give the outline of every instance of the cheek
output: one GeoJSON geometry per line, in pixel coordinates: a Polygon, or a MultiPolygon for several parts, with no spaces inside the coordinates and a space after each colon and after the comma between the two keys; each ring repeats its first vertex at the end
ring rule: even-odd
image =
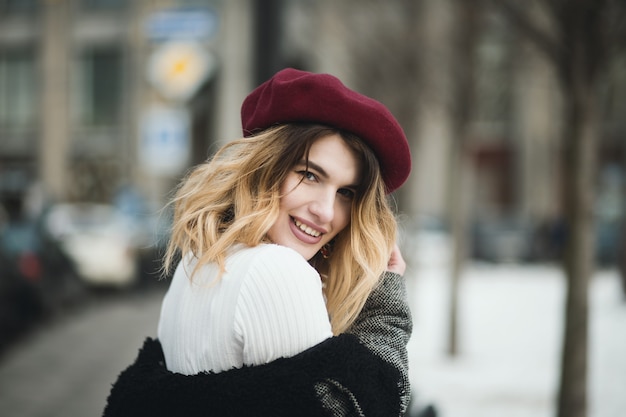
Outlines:
{"type": "Polygon", "coordinates": [[[289,197],[297,188],[300,183],[300,177],[293,174],[289,174],[285,179],[282,184],[280,188],[281,198],[281,206],[284,199],[289,197]]]}
{"type": "Polygon", "coordinates": [[[338,234],[340,232],[344,229],[350,224],[351,218],[351,205],[347,204],[340,204],[335,210],[335,219],[334,217],[335,224],[335,228],[338,234]]]}
{"type": "Polygon", "coordinates": [[[299,198],[299,191],[298,187],[299,181],[290,181],[288,178],[281,187],[281,197],[279,201],[279,205],[280,209],[285,210],[291,209],[298,204],[299,198]]]}

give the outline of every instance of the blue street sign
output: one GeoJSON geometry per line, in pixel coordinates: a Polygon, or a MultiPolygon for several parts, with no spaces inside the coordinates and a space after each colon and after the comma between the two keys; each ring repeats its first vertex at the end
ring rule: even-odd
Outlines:
{"type": "Polygon", "coordinates": [[[184,8],[167,9],[155,12],[148,17],[145,23],[144,28],[147,37],[153,40],[158,41],[177,39],[184,39],[207,40],[214,36],[217,31],[219,20],[216,12],[210,8],[188,7],[184,8]]]}

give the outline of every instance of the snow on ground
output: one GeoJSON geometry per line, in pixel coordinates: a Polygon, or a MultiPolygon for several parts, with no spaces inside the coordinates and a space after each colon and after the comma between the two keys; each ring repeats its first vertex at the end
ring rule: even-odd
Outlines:
{"type": "MultiPolygon", "coordinates": [[[[551,417],[555,415],[555,400],[558,387],[565,292],[565,281],[562,271],[557,266],[541,265],[494,265],[470,263],[462,278],[460,290],[459,355],[453,358],[446,356],[449,274],[443,265],[417,266],[407,275],[414,322],[414,332],[409,344],[410,372],[414,395],[419,404],[434,403],[441,417],[551,417]]],[[[623,295],[616,270],[599,271],[591,280],[590,309],[590,334],[589,417],[622,417],[626,408],[626,300],[623,295]]]]}

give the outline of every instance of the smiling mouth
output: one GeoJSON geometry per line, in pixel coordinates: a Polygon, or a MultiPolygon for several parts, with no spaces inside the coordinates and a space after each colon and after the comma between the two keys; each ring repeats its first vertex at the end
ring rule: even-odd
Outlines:
{"type": "Polygon", "coordinates": [[[314,237],[319,237],[322,233],[302,223],[296,219],[293,219],[294,224],[302,231],[308,235],[314,237]]]}

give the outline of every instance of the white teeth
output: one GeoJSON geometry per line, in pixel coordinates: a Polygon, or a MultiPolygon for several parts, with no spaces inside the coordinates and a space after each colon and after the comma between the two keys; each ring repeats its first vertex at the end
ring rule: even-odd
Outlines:
{"type": "Polygon", "coordinates": [[[302,223],[297,220],[294,219],[294,222],[298,228],[307,234],[312,236],[315,237],[319,237],[321,233],[302,223]]]}

